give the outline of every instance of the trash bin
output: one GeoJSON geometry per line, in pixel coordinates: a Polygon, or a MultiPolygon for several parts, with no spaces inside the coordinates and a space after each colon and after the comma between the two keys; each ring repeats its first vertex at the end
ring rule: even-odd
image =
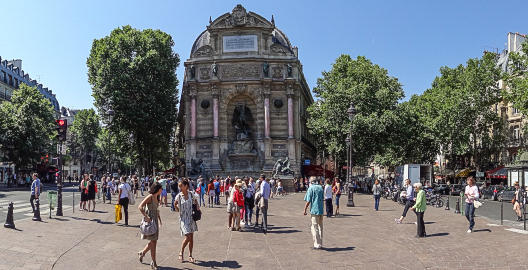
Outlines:
{"type": "Polygon", "coordinates": [[[48,191],[47,196],[50,206],[50,208],[52,211],[57,204],[57,191],[48,191]]]}

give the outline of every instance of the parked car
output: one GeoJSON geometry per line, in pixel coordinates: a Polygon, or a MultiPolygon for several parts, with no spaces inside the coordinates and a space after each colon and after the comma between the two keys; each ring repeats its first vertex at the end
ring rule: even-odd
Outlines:
{"type": "Polygon", "coordinates": [[[512,201],[515,195],[515,188],[511,187],[507,187],[498,194],[498,201],[502,202],[503,201],[507,201],[505,202],[512,201]]]}
{"type": "Polygon", "coordinates": [[[448,185],[446,184],[438,184],[440,185],[436,185],[434,189],[435,193],[442,194],[442,195],[446,195],[448,193],[449,189],[448,185]]]}
{"type": "Polygon", "coordinates": [[[455,196],[459,196],[461,191],[463,191],[462,186],[463,185],[457,184],[452,184],[450,187],[450,189],[449,194],[455,196]]]}

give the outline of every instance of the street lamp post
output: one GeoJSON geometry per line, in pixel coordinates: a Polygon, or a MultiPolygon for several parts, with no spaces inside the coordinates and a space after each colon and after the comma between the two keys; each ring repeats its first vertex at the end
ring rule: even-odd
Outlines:
{"type": "MultiPolygon", "coordinates": [[[[348,153],[347,176],[347,181],[351,181],[352,175],[351,176],[352,168],[352,148],[353,144],[352,137],[352,122],[356,113],[356,110],[352,101],[347,111],[351,123],[349,131],[350,129],[348,140],[348,153]]],[[[348,198],[347,207],[355,207],[353,199],[354,188],[353,185],[352,186],[350,182],[348,182],[349,186],[348,198]]]]}

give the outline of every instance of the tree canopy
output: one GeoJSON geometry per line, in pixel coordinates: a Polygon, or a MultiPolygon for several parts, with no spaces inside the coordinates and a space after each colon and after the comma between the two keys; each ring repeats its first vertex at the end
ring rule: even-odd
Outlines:
{"type": "Polygon", "coordinates": [[[172,51],[173,41],[171,36],[159,30],[148,29],[141,31],[128,26],[124,26],[113,30],[110,35],[100,39],[94,40],[87,62],[88,70],[88,80],[92,87],[96,107],[104,121],[110,124],[111,133],[123,132],[129,135],[131,139],[120,141],[130,144],[130,149],[136,153],[137,162],[149,171],[158,161],[168,155],[170,135],[176,121],[177,105],[178,99],[176,69],[179,64],[179,56],[172,51]],[[110,108],[114,111],[113,119],[110,123],[107,113],[110,108]]]}
{"type": "Polygon", "coordinates": [[[51,104],[39,91],[36,87],[30,87],[25,84],[20,84],[20,88],[13,92],[11,102],[4,102],[0,104],[0,150],[5,153],[5,159],[15,163],[17,170],[28,168],[33,168],[34,165],[41,161],[40,158],[51,150],[52,142],[55,136],[55,126],[54,111],[51,104]]]}

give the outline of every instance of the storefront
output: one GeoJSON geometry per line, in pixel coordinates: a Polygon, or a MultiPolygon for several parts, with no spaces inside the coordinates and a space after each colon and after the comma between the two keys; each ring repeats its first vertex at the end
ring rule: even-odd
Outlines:
{"type": "Polygon", "coordinates": [[[528,181],[528,152],[526,152],[517,157],[517,159],[511,164],[506,166],[505,169],[507,172],[508,185],[513,186],[517,181],[521,187],[525,187],[528,181]]]}

